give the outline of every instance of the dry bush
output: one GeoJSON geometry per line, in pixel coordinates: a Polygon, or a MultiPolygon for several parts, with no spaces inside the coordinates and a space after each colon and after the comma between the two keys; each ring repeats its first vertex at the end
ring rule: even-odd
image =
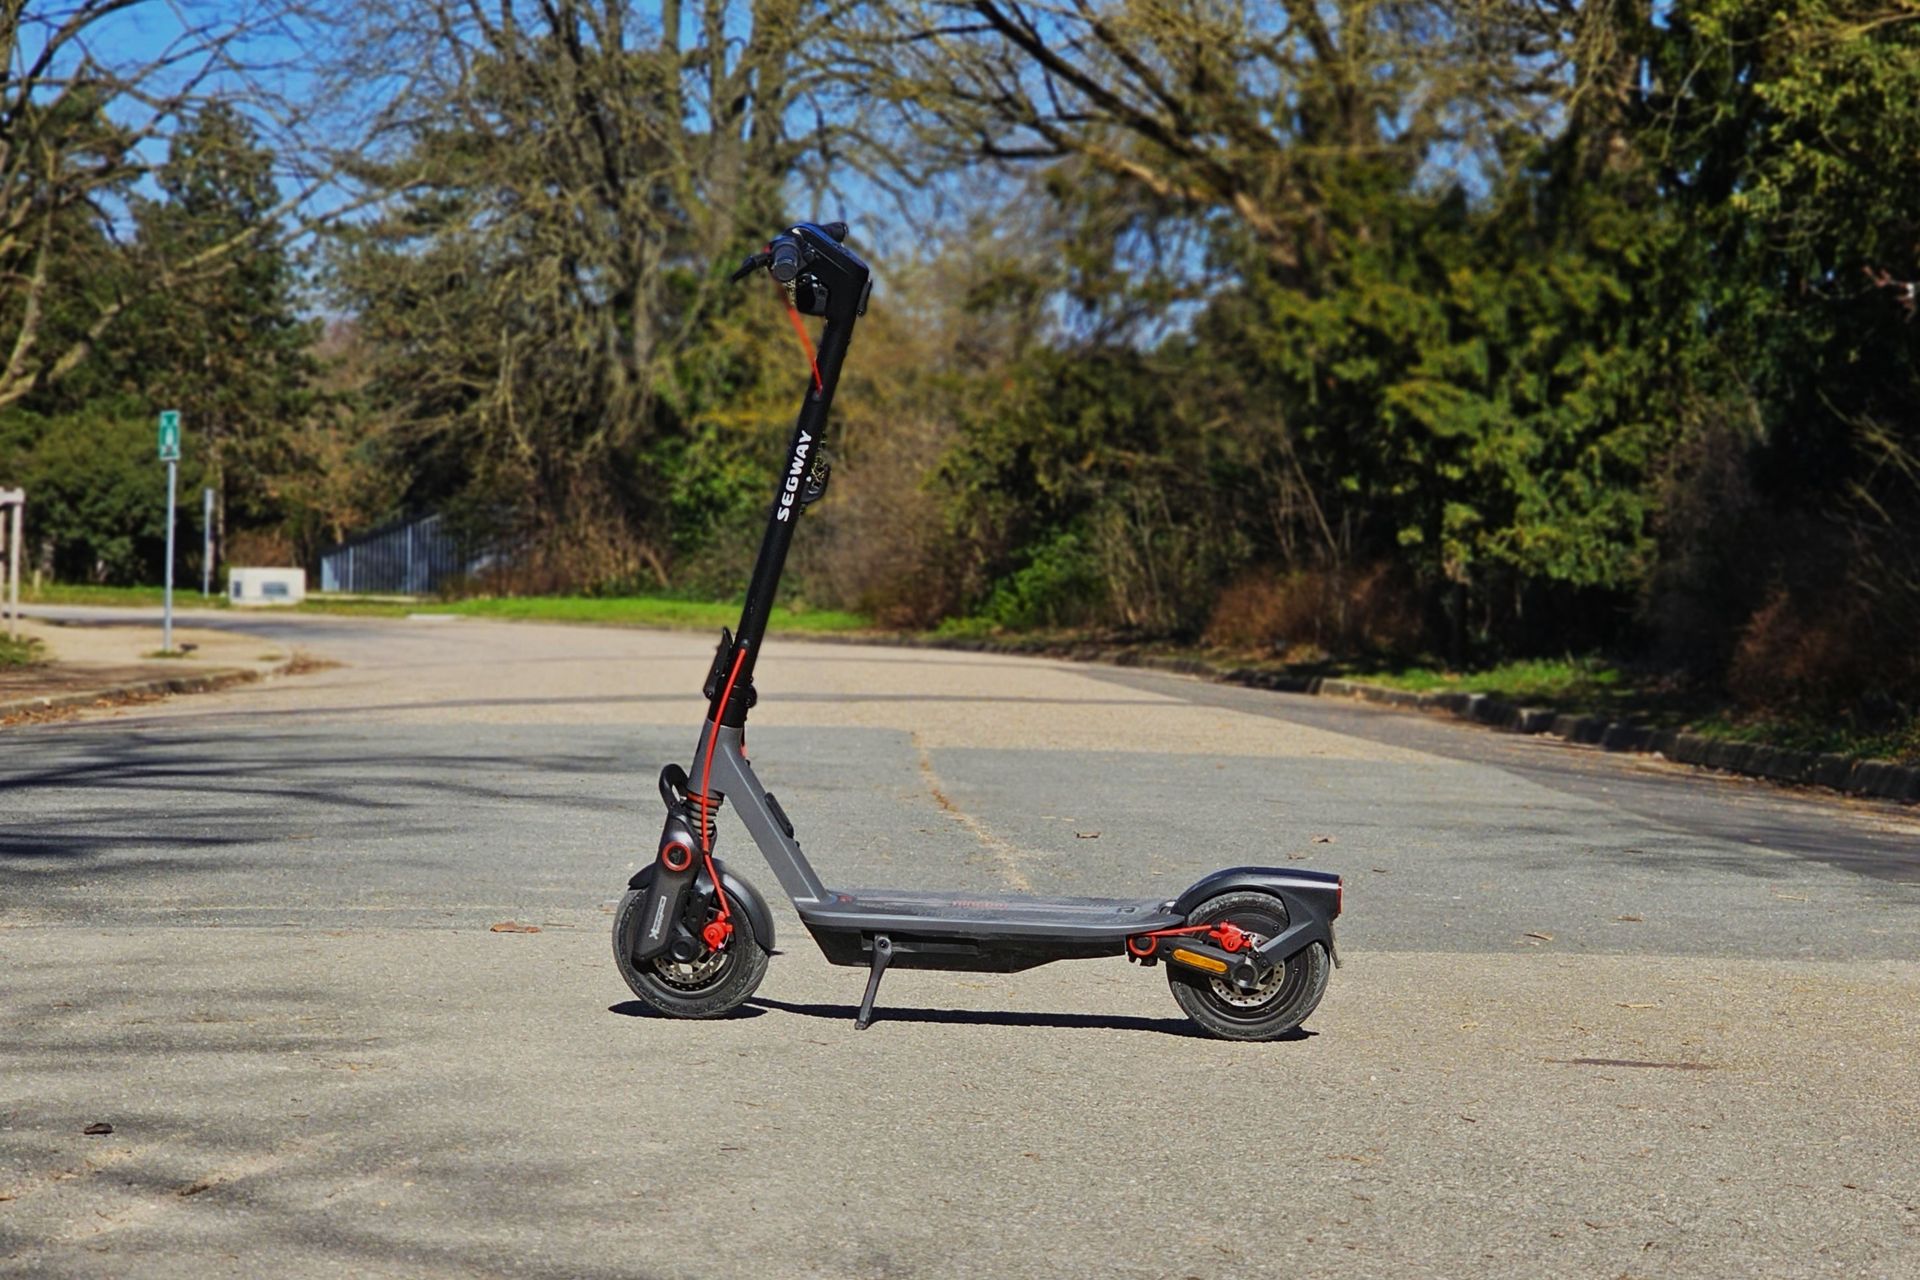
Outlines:
{"type": "Polygon", "coordinates": [[[1642,615],[1652,634],[1656,662],[1705,676],[1723,672],[1741,625],[1764,599],[1771,569],[1786,547],[1805,540],[1805,531],[1780,528],[1780,515],[1760,498],[1753,473],[1754,451],[1759,434],[1758,410],[1750,404],[1732,402],[1706,406],[1688,423],[1659,480],[1655,528],[1659,549],[1643,598],[1642,615]]]}
{"type": "Polygon", "coordinates": [[[1108,621],[1129,631],[1188,637],[1203,629],[1213,603],[1211,586],[1220,579],[1219,563],[1234,534],[1217,526],[1210,509],[1190,516],[1169,499],[1164,488],[1133,488],[1106,502],[1092,517],[1093,546],[1105,587],[1108,621]]]}
{"type": "Polygon", "coordinates": [[[1745,711],[1765,714],[1840,714],[1857,723],[1871,723],[1893,713],[1900,702],[1920,697],[1920,655],[1912,631],[1870,597],[1851,586],[1802,595],[1780,588],[1748,620],[1737,641],[1727,675],[1727,691],[1745,711]]]}
{"type": "Polygon", "coordinates": [[[299,567],[302,562],[292,539],[281,525],[267,527],[230,530],[227,537],[227,544],[218,560],[226,565],[242,567],[299,567]]]}
{"type": "Polygon", "coordinates": [[[857,457],[836,468],[827,499],[808,514],[819,523],[795,543],[795,567],[806,592],[816,603],[861,609],[882,626],[909,628],[929,627],[958,607],[960,574],[949,564],[953,547],[927,479],[945,449],[945,433],[932,423],[907,423],[883,433],[865,433],[857,457]]]}
{"type": "Polygon", "coordinates": [[[1426,636],[1420,599],[1403,570],[1384,562],[1355,568],[1297,570],[1278,576],[1266,571],[1246,574],[1219,594],[1204,637],[1208,644],[1299,657],[1333,654],[1410,653],[1421,649],[1426,636]]]}
{"type": "Polygon", "coordinates": [[[1793,594],[1781,588],[1749,618],[1735,646],[1727,678],[1728,690],[1744,708],[1779,711],[1831,703],[1839,686],[1857,682],[1858,668],[1869,655],[1860,652],[1861,620],[1855,609],[1810,609],[1796,605],[1793,594]]]}
{"type": "Polygon", "coordinates": [[[863,610],[885,627],[929,627],[958,609],[973,587],[967,549],[951,529],[935,473],[955,440],[968,397],[980,394],[972,362],[980,356],[971,337],[982,322],[955,309],[954,300],[966,293],[950,276],[965,278],[970,263],[964,254],[932,264],[900,264],[892,273],[886,305],[873,309],[839,389],[825,443],[834,468],[828,495],[808,515],[794,545],[792,569],[798,591],[810,604],[863,610]]]}
{"type": "Polygon", "coordinates": [[[1860,427],[1858,478],[1844,489],[1768,499],[1756,478],[1757,415],[1743,416],[1735,404],[1695,426],[1684,439],[1662,488],[1661,557],[1650,583],[1645,617],[1653,624],[1659,660],[1723,679],[1726,691],[1741,708],[1752,713],[1842,718],[1859,727],[1883,721],[1920,700],[1920,542],[1912,531],[1920,525],[1920,469],[1901,441],[1866,421],[1860,427]]]}

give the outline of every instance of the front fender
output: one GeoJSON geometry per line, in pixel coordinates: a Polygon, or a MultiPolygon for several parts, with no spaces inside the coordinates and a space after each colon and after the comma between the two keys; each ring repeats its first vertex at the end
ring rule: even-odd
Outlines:
{"type": "MultiPolygon", "coordinates": [[[[756,942],[768,953],[774,952],[774,925],[770,910],[765,900],[750,883],[732,874],[720,859],[714,858],[716,868],[720,874],[722,887],[729,901],[737,906],[746,917],[756,942]]],[[[659,863],[653,860],[629,879],[628,889],[642,891],[649,890],[659,863]]]]}
{"type": "Polygon", "coordinates": [[[1317,941],[1336,957],[1332,924],[1342,910],[1342,879],[1336,874],[1314,870],[1261,867],[1240,867],[1216,871],[1198,881],[1169,904],[1169,910],[1187,917],[1204,902],[1223,893],[1246,891],[1266,893],[1281,899],[1286,908],[1289,928],[1261,949],[1276,960],[1285,960],[1317,941]]]}

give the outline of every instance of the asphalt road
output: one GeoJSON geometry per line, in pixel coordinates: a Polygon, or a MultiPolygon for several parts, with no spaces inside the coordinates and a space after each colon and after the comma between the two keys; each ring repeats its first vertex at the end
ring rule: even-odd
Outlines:
{"type": "MultiPolygon", "coordinates": [[[[253,628],[345,665],[307,676],[0,734],[0,1271],[35,1276],[1596,1276],[1920,1276],[1920,815],[1359,706],[1068,663],[775,640],[764,656],[749,743],[829,884],[1160,896],[1223,864],[1297,862],[1348,877],[1340,972],[1300,1039],[1242,1046],[1193,1036],[1156,971],[1085,961],[1010,976],[893,972],[872,1030],[850,1029],[864,974],[827,966],[779,901],[780,954],[745,1016],[704,1024],[648,1017],[621,985],[606,945],[611,903],[658,836],[654,773],[692,749],[711,637],[547,626],[215,614],[207,625],[253,628]]],[[[737,825],[722,819],[722,854],[771,895],[778,889],[737,825]]]]}

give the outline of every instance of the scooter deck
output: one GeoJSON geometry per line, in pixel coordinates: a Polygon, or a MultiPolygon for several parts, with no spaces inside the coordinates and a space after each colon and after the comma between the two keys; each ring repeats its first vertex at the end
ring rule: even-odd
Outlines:
{"type": "Polygon", "coordinates": [[[1150,930],[1180,926],[1185,919],[1164,909],[1164,900],[1148,900],[900,891],[891,889],[832,891],[825,903],[800,909],[807,925],[881,932],[893,925],[906,932],[989,937],[1093,937],[1118,940],[1150,930]]]}

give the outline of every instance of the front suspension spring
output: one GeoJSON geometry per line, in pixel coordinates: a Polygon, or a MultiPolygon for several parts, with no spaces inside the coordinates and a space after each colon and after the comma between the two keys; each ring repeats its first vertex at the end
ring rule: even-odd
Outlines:
{"type": "Polygon", "coordinates": [[[717,818],[723,798],[718,792],[708,795],[689,789],[686,793],[686,805],[689,816],[697,827],[704,806],[705,817],[704,849],[709,850],[713,849],[717,833],[717,818]]]}

